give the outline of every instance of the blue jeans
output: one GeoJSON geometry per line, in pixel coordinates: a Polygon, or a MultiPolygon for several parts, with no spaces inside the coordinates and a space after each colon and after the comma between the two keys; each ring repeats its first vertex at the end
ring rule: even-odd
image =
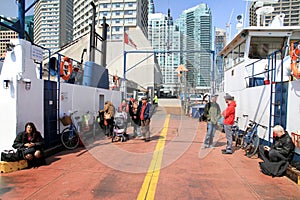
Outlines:
{"type": "Polygon", "coordinates": [[[217,124],[213,124],[209,122],[207,122],[207,131],[204,142],[204,145],[208,146],[213,144],[213,140],[215,133],[215,132],[217,128],[217,124]]]}
{"type": "Polygon", "coordinates": [[[232,139],[232,125],[224,125],[225,134],[226,134],[227,143],[226,147],[226,151],[231,152],[232,152],[232,142],[233,144],[232,139]]]}

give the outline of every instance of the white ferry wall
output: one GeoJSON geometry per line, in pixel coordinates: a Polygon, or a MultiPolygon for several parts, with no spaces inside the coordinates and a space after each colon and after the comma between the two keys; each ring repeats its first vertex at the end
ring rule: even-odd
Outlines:
{"type": "Polygon", "coordinates": [[[17,133],[23,131],[24,131],[26,122],[32,121],[42,133],[44,128],[43,117],[44,116],[43,109],[43,81],[36,78],[36,70],[34,62],[32,59],[32,51],[30,43],[23,40],[12,40],[12,42],[15,46],[13,51],[8,51],[2,68],[0,79],[1,83],[0,92],[1,97],[0,100],[0,123],[1,127],[0,142],[0,151],[7,149],[12,149],[12,145],[17,133]],[[25,90],[25,83],[22,81],[26,78],[31,80],[31,86],[30,90],[25,90]],[[9,80],[8,88],[4,89],[4,80],[9,80]]]}
{"type": "MultiPolygon", "coordinates": [[[[244,35],[246,42],[246,48],[244,56],[241,62],[231,63],[233,67],[228,69],[224,73],[224,93],[228,93],[234,96],[237,104],[236,117],[239,117],[239,126],[244,128],[247,122],[243,115],[248,115],[248,119],[253,120],[265,126],[269,127],[271,86],[275,84],[264,85],[252,87],[249,87],[249,79],[244,78],[252,75],[251,66],[248,72],[245,67],[246,65],[258,60],[248,58],[248,51],[250,43],[250,38],[244,35]]],[[[290,56],[288,55],[284,58],[283,77],[283,81],[287,81],[288,86],[286,116],[286,130],[290,133],[300,130],[299,122],[300,116],[300,80],[288,81],[289,75],[291,74],[290,65],[290,56]]],[[[255,74],[262,72],[265,70],[268,63],[267,60],[262,60],[255,64],[254,73],[255,74]]],[[[259,137],[267,141],[269,140],[269,130],[265,131],[263,128],[259,127],[259,137]]],[[[227,47],[228,51],[225,49],[224,52],[229,51],[232,48],[241,42],[241,33],[227,47]]],[[[281,81],[280,76],[281,72],[280,67],[280,60],[277,60],[276,78],[275,81],[277,82],[281,81]]],[[[300,27],[295,27],[298,31],[297,33],[293,32],[293,36],[289,39],[294,40],[300,40],[300,27]]],[[[220,100],[222,109],[226,108],[223,97],[218,99],[220,100]]],[[[288,33],[275,33],[281,35],[291,35],[288,33]]],[[[266,80],[267,78],[265,74],[259,75],[266,80]]],[[[300,153],[299,148],[295,152],[300,153]]],[[[285,32],[292,32],[291,29],[285,32]]],[[[278,29],[276,31],[280,32],[282,30],[278,29]]]]}
{"type": "MultiPolygon", "coordinates": [[[[36,55],[39,53],[39,49],[28,42],[24,40],[15,39],[11,41],[15,46],[12,51],[7,52],[0,76],[2,87],[0,87],[0,123],[1,127],[0,142],[0,151],[7,149],[12,149],[12,145],[17,133],[24,131],[25,124],[30,121],[34,123],[43,136],[45,131],[44,122],[45,113],[44,112],[44,84],[47,84],[47,81],[38,78],[38,69],[33,59],[41,61],[43,60],[42,55],[36,55]],[[25,90],[25,86],[24,79],[30,79],[31,83],[31,87],[30,90],[25,90]],[[9,80],[8,88],[6,90],[3,85],[4,80],[9,80]]],[[[88,111],[95,112],[99,110],[104,102],[109,100],[115,105],[119,105],[121,101],[121,93],[122,92],[71,84],[65,83],[60,83],[60,93],[59,97],[60,101],[60,111],[59,116],[63,116],[64,113],[68,114],[72,111],[78,110],[77,116],[80,116],[88,111]],[[103,101],[99,103],[100,95],[103,101]]],[[[53,104],[52,100],[46,103],[53,104]]],[[[62,123],[60,128],[63,128],[62,123]]]]}
{"type": "Polygon", "coordinates": [[[84,114],[88,111],[92,113],[98,112],[101,109],[103,109],[104,102],[111,101],[116,108],[119,104],[120,106],[122,96],[121,92],[103,89],[84,86],[80,85],[76,85],[65,83],[61,83],[60,104],[60,118],[65,114],[69,115],[72,111],[79,111],[75,115],[80,116],[84,114]],[[101,98],[104,100],[101,102],[101,98]]]}

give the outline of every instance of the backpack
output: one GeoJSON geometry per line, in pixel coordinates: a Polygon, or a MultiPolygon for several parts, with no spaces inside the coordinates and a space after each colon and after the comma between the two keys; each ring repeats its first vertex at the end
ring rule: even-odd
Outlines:
{"type": "Polygon", "coordinates": [[[207,121],[208,113],[209,115],[209,111],[211,104],[210,106],[210,101],[209,104],[208,102],[204,108],[204,110],[199,119],[199,121],[207,121]]]}

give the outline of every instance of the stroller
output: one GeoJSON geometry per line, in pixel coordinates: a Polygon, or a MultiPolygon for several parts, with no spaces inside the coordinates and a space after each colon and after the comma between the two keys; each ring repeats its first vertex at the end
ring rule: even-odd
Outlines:
{"type": "Polygon", "coordinates": [[[126,132],[127,130],[127,113],[125,112],[118,112],[115,114],[114,121],[114,126],[113,131],[112,142],[116,142],[119,141],[124,142],[128,140],[128,136],[126,132]]]}

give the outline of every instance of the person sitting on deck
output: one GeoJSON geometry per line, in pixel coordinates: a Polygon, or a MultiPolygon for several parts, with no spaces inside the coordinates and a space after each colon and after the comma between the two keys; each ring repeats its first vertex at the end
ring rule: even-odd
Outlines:
{"type": "Polygon", "coordinates": [[[25,159],[31,162],[28,163],[34,166],[35,166],[43,164],[44,160],[42,159],[43,151],[43,146],[44,140],[39,131],[37,131],[36,126],[31,122],[27,122],[25,126],[25,130],[17,135],[12,146],[13,148],[18,149],[21,155],[20,156],[25,159]]]}
{"type": "Polygon", "coordinates": [[[284,130],[282,126],[278,125],[276,125],[273,129],[274,141],[274,143],[271,147],[262,145],[259,146],[259,157],[265,162],[261,162],[260,165],[262,172],[268,175],[275,176],[280,176],[284,174],[288,166],[290,161],[292,160],[294,153],[295,146],[292,140],[287,131],[284,130]]]}

